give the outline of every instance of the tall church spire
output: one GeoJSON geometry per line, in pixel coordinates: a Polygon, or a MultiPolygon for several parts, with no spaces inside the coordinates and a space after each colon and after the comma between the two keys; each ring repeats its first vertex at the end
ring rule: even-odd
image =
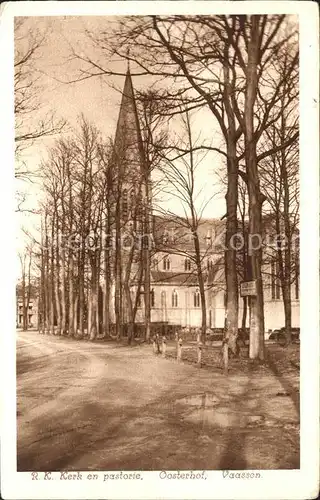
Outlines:
{"type": "Polygon", "coordinates": [[[120,108],[116,131],[114,145],[115,152],[124,168],[126,163],[131,170],[134,166],[138,167],[137,162],[142,170],[143,166],[143,146],[140,126],[131,75],[129,65],[128,67],[125,79],[120,108]]]}

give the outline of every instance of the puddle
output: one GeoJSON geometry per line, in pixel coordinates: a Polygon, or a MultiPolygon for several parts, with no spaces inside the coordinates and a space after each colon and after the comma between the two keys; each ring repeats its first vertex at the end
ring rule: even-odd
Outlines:
{"type": "Polygon", "coordinates": [[[194,395],[182,398],[176,400],[176,403],[190,407],[197,407],[204,408],[202,407],[208,408],[213,407],[219,404],[220,400],[215,396],[213,394],[209,394],[205,393],[206,394],[194,395]]]}
{"type": "Polygon", "coordinates": [[[255,425],[259,425],[264,422],[264,417],[261,415],[253,415],[246,412],[237,411],[237,412],[230,410],[230,407],[225,406],[221,406],[222,401],[212,394],[200,394],[179,399],[175,402],[184,407],[181,415],[183,420],[190,423],[199,424],[204,428],[213,426],[214,427],[224,428],[233,427],[245,427],[255,425]]]}
{"type": "Polygon", "coordinates": [[[262,415],[248,415],[232,412],[226,408],[221,408],[209,409],[204,409],[194,410],[184,416],[184,420],[190,422],[200,424],[204,427],[212,426],[221,428],[236,427],[245,427],[253,425],[258,425],[262,423],[264,419],[262,415]]]}

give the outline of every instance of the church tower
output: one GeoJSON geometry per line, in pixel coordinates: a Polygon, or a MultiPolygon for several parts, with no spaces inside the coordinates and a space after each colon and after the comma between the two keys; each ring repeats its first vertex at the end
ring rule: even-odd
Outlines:
{"type": "Polygon", "coordinates": [[[123,222],[129,220],[132,211],[137,209],[136,205],[139,198],[145,196],[145,183],[148,182],[145,167],[145,161],[143,143],[137,108],[129,66],[125,78],[114,143],[114,153],[113,153],[115,173],[118,177],[121,185],[121,218],[123,222]]]}
{"type": "MultiPolygon", "coordinates": [[[[142,282],[139,289],[144,298],[144,315],[147,340],[150,335],[150,243],[152,239],[151,234],[151,188],[148,164],[145,154],[136,101],[129,66],[125,78],[113,149],[113,170],[117,188],[116,219],[116,236],[114,295],[115,301],[115,313],[118,319],[116,324],[126,324],[130,316],[128,312],[129,290],[136,290],[135,278],[128,278],[128,268],[130,276],[137,275],[137,268],[142,269],[142,282]],[[122,234],[127,234],[132,245],[132,236],[141,235],[139,241],[141,250],[136,251],[135,256],[124,247],[123,240],[118,236],[122,234]]],[[[133,308],[131,303],[129,309],[133,308]]]]}

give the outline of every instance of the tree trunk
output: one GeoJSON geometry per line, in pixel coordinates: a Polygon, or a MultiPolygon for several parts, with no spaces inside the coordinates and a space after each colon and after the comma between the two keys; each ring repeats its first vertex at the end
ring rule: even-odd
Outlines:
{"type": "Polygon", "coordinates": [[[90,284],[90,295],[89,299],[90,313],[90,318],[88,324],[88,331],[89,339],[92,341],[97,337],[99,329],[98,325],[99,321],[98,299],[99,289],[99,281],[98,277],[99,273],[97,253],[95,249],[90,256],[91,277],[90,284]]]}
{"type": "Polygon", "coordinates": [[[260,189],[257,164],[256,143],[254,132],[254,110],[257,88],[257,69],[259,53],[259,16],[253,15],[250,20],[250,38],[248,42],[248,58],[246,80],[246,87],[244,113],[244,117],[245,127],[244,131],[245,141],[245,159],[248,184],[249,212],[249,257],[251,261],[251,266],[252,278],[256,283],[256,295],[251,297],[250,306],[250,343],[249,356],[253,359],[259,358],[260,360],[264,360],[264,315],[263,292],[262,276],[261,272],[262,252],[261,244],[262,236],[262,207],[263,199],[260,189]]]}
{"type": "Polygon", "coordinates": [[[124,291],[126,303],[127,317],[127,327],[128,325],[127,333],[127,340],[129,345],[131,344],[134,337],[134,321],[133,312],[132,299],[130,291],[130,287],[128,283],[124,283],[124,291]]]}
{"type": "Polygon", "coordinates": [[[234,243],[234,236],[237,232],[237,201],[238,179],[238,172],[237,163],[231,159],[228,159],[228,186],[226,198],[227,215],[225,245],[226,243],[225,258],[226,297],[225,330],[225,340],[234,356],[238,356],[238,350],[237,341],[238,335],[238,283],[236,257],[236,251],[234,243]]]}
{"type": "Polygon", "coordinates": [[[144,164],[145,170],[144,186],[141,187],[145,189],[144,210],[145,223],[144,226],[144,269],[145,273],[144,282],[144,289],[145,321],[145,340],[148,342],[150,338],[151,309],[150,296],[151,292],[150,277],[150,246],[151,242],[150,231],[150,204],[149,181],[150,183],[149,174],[149,169],[147,164],[144,164]],[[145,242],[145,238],[147,239],[145,242]]]}
{"type": "Polygon", "coordinates": [[[115,260],[115,300],[114,304],[115,310],[116,336],[119,341],[122,335],[122,280],[121,275],[122,271],[121,254],[121,250],[120,219],[120,196],[118,196],[115,219],[116,217],[116,232],[115,239],[116,237],[115,260]]]}
{"type": "Polygon", "coordinates": [[[68,276],[69,298],[69,305],[68,326],[68,336],[73,338],[74,334],[73,326],[74,310],[74,280],[73,259],[72,250],[70,247],[69,252],[69,263],[68,276]]]}
{"type": "Polygon", "coordinates": [[[92,342],[96,338],[97,334],[97,322],[96,324],[97,316],[97,310],[98,304],[97,295],[97,291],[96,284],[97,286],[96,266],[94,262],[91,268],[91,279],[90,302],[90,316],[89,338],[92,342]]]}
{"type": "MultiPolygon", "coordinates": [[[[285,326],[286,344],[288,345],[292,340],[291,336],[292,320],[291,293],[291,254],[292,234],[290,220],[290,197],[288,176],[286,156],[286,152],[283,148],[281,152],[280,167],[281,176],[283,183],[283,211],[285,238],[286,245],[284,251],[284,259],[282,273],[282,292],[285,320],[285,326]]],[[[283,109],[281,120],[281,138],[282,142],[285,142],[286,136],[286,120],[283,109]]],[[[284,103],[282,101],[282,105],[284,108],[284,103]]]]}
{"type": "Polygon", "coordinates": [[[92,307],[91,292],[91,288],[88,287],[87,292],[87,333],[86,335],[89,339],[90,335],[91,326],[92,318],[92,307]]]}
{"type": "Polygon", "coordinates": [[[74,335],[77,336],[78,332],[78,308],[79,296],[80,295],[76,294],[74,302],[74,305],[73,309],[74,313],[73,322],[73,327],[74,335]]]}
{"type": "Polygon", "coordinates": [[[50,262],[51,266],[50,273],[50,334],[53,335],[55,334],[55,254],[54,250],[55,244],[55,233],[54,235],[55,227],[55,213],[52,218],[51,229],[51,243],[50,241],[51,249],[51,257],[50,262]]]}
{"type": "Polygon", "coordinates": [[[247,313],[247,296],[243,297],[243,306],[242,321],[242,325],[241,327],[243,332],[245,332],[246,327],[247,313]]]}
{"type": "Polygon", "coordinates": [[[49,247],[48,228],[47,219],[48,215],[45,213],[45,314],[45,333],[49,334],[50,316],[50,284],[49,263],[49,247]]]}
{"type": "Polygon", "coordinates": [[[57,280],[55,282],[55,306],[57,318],[57,324],[56,335],[60,336],[61,334],[61,307],[59,290],[59,286],[57,280]]]}
{"type": "MultiPolygon", "coordinates": [[[[151,290],[150,283],[150,252],[149,248],[145,250],[145,255],[144,262],[145,266],[144,271],[145,271],[144,278],[144,295],[145,317],[145,340],[149,342],[150,336],[151,310],[150,297],[151,290]]],[[[149,242],[147,242],[147,246],[149,246],[149,242]]]]}
{"type": "MultiPolygon", "coordinates": [[[[62,241],[61,250],[61,334],[64,335],[66,334],[67,326],[67,315],[66,292],[66,262],[65,243],[66,242],[62,241]]],[[[64,237],[64,233],[62,233],[62,238],[64,237]]]]}
{"type": "Polygon", "coordinates": [[[29,307],[31,296],[31,269],[32,257],[32,253],[30,249],[29,253],[28,272],[27,294],[26,310],[27,312],[27,329],[29,325],[29,320],[28,316],[29,312],[29,307]]]}
{"type": "Polygon", "coordinates": [[[109,336],[110,334],[110,290],[109,277],[105,277],[105,283],[103,297],[103,332],[102,337],[104,338],[109,336]]]}
{"type": "MultiPolygon", "coordinates": [[[[238,179],[237,141],[238,137],[236,129],[235,114],[232,105],[232,101],[234,93],[234,82],[231,84],[229,72],[229,44],[225,45],[223,73],[224,77],[224,102],[228,123],[228,128],[226,132],[227,162],[227,183],[226,204],[227,220],[226,218],[225,253],[225,269],[226,291],[225,333],[224,342],[228,347],[234,356],[237,356],[239,350],[237,345],[238,331],[238,282],[235,244],[232,244],[234,235],[237,233],[238,179]]],[[[224,360],[226,357],[226,352],[224,352],[224,360]]]]}
{"type": "Polygon", "coordinates": [[[82,241],[81,245],[79,261],[79,288],[78,292],[79,298],[79,337],[83,339],[84,333],[84,320],[85,300],[84,279],[85,271],[84,267],[85,253],[85,249],[82,241]]]}
{"type": "Polygon", "coordinates": [[[288,345],[292,340],[291,332],[292,324],[292,313],[291,300],[290,285],[283,288],[282,287],[283,301],[284,307],[285,323],[286,345],[288,345]]]}
{"type": "Polygon", "coordinates": [[[44,334],[45,330],[45,318],[46,314],[45,301],[45,268],[44,247],[43,249],[44,244],[44,240],[42,220],[41,221],[41,271],[40,298],[39,309],[40,313],[39,330],[40,333],[44,334]]]}
{"type": "Polygon", "coordinates": [[[109,206],[107,209],[106,224],[105,228],[106,232],[105,238],[104,261],[104,283],[103,306],[103,337],[108,337],[110,333],[110,287],[111,277],[110,254],[110,247],[109,249],[110,241],[110,234],[111,228],[110,221],[109,206]]]}
{"type": "Polygon", "coordinates": [[[100,281],[100,261],[101,257],[100,250],[97,250],[96,263],[97,267],[96,278],[96,307],[95,311],[96,315],[96,337],[99,337],[100,333],[100,326],[99,305],[99,301],[100,281]]]}
{"type": "Polygon", "coordinates": [[[204,345],[206,341],[206,304],[205,287],[202,269],[202,264],[200,246],[198,234],[195,225],[193,228],[194,247],[196,263],[197,273],[201,303],[201,341],[204,345]]]}
{"type": "Polygon", "coordinates": [[[57,335],[61,335],[61,310],[60,289],[60,270],[59,239],[59,235],[58,226],[57,224],[56,233],[56,269],[55,290],[55,300],[57,319],[57,328],[56,333],[57,335]]]}

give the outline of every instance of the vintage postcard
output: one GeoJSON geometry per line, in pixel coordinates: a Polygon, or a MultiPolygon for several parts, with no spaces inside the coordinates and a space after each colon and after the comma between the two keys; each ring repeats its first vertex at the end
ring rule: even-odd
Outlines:
{"type": "Polygon", "coordinates": [[[319,29],[317,3],[301,1],[273,2],[159,1],[53,2],[6,2],[1,9],[1,140],[3,164],[1,171],[2,225],[2,364],[1,492],[3,499],[258,499],[316,499],[319,489],[319,83],[319,29]]]}

